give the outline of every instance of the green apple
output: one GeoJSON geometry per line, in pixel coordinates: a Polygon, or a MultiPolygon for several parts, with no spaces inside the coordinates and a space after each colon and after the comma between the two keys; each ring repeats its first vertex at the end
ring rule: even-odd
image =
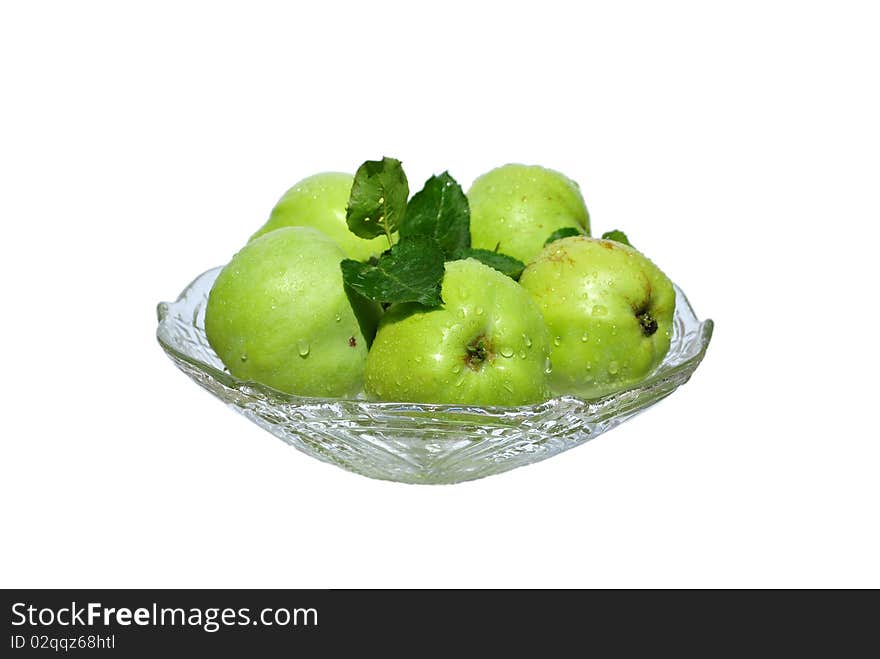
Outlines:
{"type": "Polygon", "coordinates": [[[577,236],[559,240],[547,245],[538,257],[523,272],[520,282],[539,304],[552,338],[550,383],[554,393],[594,397],[624,388],[641,380],[657,367],[668,351],[672,335],[675,294],[671,281],[647,258],[632,247],[613,241],[577,236]]]}
{"type": "Polygon", "coordinates": [[[467,194],[471,216],[472,247],[499,251],[528,263],[539,253],[548,237],[559,228],[572,227],[589,235],[590,229],[588,212],[577,184],[558,172],[540,167],[517,164],[509,164],[490,171],[476,179],[467,194]]]}
{"type": "Polygon", "coordinates": [[[248,243],[221,272],[211,290],[206,308],[205,329],[210,344],[231,373],[239,378],[257,381],[284,392],[300,395],[338,397],[355,395],[361,390],[369,340],[374,332],[380,312],[378,306],[357,297],[357,316],[344,287],[339,263],[344,257],[342,250],[328,237],[311,227],[288,227],[273,231],[248,243]]]}
{"type": "Polygon", "coordinates": [[[289,189],[275,205],[267,222],[252,236],[252,240],[278,228],[289,226],[309,226],[323,232],[337,243],[349,259],[362,260],[381,253],[389,247],[384,235],[370,240],[360,238],[349,230],[346,220],[346,210],[354,176],[346,173],[327,172],[317,174],[302,180],[289,189]]]}
{"type": "Polygon", "coordinates": [[[519,405],[539,402],[548,398],[547,377],[549,338],[540,311],[527,292],[512,279],[473,259],[446,262],[442,288],[443,306],[432,310],[411,302],[392,306],[383,317],[368,357],[365,375],[365,389],[369,396],[383,400],[411,402],[480,405],[519,405]]]}

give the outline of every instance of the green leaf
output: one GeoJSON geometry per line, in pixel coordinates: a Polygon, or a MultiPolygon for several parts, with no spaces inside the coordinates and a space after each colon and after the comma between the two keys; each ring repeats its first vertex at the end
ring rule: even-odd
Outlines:
{"type": "Polygon", "coordinates": [[[632,246],[627,237],[625,233],[619,230],[612,230],[602,234],[602,239],[609,240],[632,246]]]}
{"type": "Polygon", "coordinates": [[[563,227],[553,232],[544,243],[545,246],[557,240],[567,237],[582,235],[582,232],[576,228],[572,227],[563,227]]]}
{"type": "Polygon", "coordinates": [[[441,286],[444,273],[445,254],[435,240],[420,236],[404,239],[377,258],[365,263],[349,259],[342,260],[341,265],[344,282],[361,295],[379,303],[417,302],[429,307],[442,305],[441,286]]]}
{"type": "Polygon", "coordinates": [[[346,212],[347,225],[356,236],[367,239],[386,234],[390,242],[392,233],[396,230],[405,213],[409,191],[407,179],[400,162],[396,159],[383,157],[381,161],[366,161],[358,169],[355,175],[346,212]]]}
{"type": "Polygon", "coordinates": [[[422,190],[414,195],[407,206],[405,216],[399,227],[401,239],[419,235],[434,238],[443,249],[447,257],[452,257],[458,250],[470,248],[470,233],[469,229],[470,215],[468,201],[461,187],[447,172],[437,176],[432,176],[425,184],[422,190]]]}
{"type": "Polygon", "coordinates": [[[456,259],[460,259],[473,258],[487,265],[516,280],[518,280],[525,266],[522,262],[517,259],[507,255],[484,249],[469,248],[458,251],[455,256],[456,259]]]}

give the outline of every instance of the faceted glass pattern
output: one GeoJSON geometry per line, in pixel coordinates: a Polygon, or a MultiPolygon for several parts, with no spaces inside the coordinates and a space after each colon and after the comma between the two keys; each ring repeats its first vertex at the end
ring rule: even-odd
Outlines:
{"type": "Polygon", "coordinates": [[[201,275],[184,290],[176,301],[159,303],[157,340],[176,366],[206,390],[283,441],[316,458],[369,477],[409,483],[434,484],[468,481],[536,462],[582,444],[616,426],[665,397],[687,381],[702,360],[714,329],[711,320],[699,321],[678,286],[672,343],[669,353],[653,374],[636,386],[589,401],[566,395],[535,405],[520,407],[488,407],[376,402],[371,401],[310,398],[286,394],[254,382],[241,381],[228,373],[210,346],[204,331],[205,307],[210,290],[221,268],[215,268],[201,275]]]}

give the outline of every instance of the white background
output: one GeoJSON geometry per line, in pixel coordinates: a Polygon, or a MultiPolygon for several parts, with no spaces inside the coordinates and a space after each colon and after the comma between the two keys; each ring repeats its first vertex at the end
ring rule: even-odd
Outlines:
{"type": "Polygon", "coordinates": [[[545,586],[880,586],[877,395],[880,120],[878,22],[872,2],[604,3],[542,2],[350,3],[3,3],[0,13],[0,280],[2,284],[2,414],[0,586],[186,587],[545,586]],[[478,173],[512,160],[559,168],[581,183],[597,232],[620,227],[687,292],[698,313],[717,322],[713,343],[694,379],[670,398],[596,441],[534,466],[457,486],[408,486],[358,477],[298,453],[217,402],[174,369],[155,342],[155,304],[175,297],[194,275],[230,259],[290,184],[318,170],[348,170],[383,153],[403,159],[413,185],[447,168],[466,186],[478,173]]]}

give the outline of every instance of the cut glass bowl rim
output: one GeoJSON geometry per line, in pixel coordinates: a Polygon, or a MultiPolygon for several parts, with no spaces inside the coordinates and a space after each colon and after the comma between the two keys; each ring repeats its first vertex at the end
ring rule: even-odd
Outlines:
{"type": "MultiPolygon", "coordinates": [[[[332,398],[314,397],[285,393],[256,381],[240,379],[225,371],[192,356],[171,345],[162,335],[163,327],[176,305],[181,305],[195,286],[207,277],[218,275],[224,266],[217,266],[206,271],[193,279],[173,302],[160,302],[157,306],[158,325],[157,340],[167,354],[190,365],[231,389],[261,397],[274,404],[309,406],[335,404],[361,410],[365,413],[406,413],[454,415],[458,414],[508,417],[515,413],[538,414],[563,402],[577,403],[595,410],[640,391],[648,389],[687,373],[687,378],[702,361],[712,337],[714,322],[710,319],[699,320],[684,292],[675,284],[676,301],[675,318],[699,324],[698,349],[692,355],[673,365],[667,364],[669,356],[648,376],[634,384],[596,398],[584,398],[574,395],[560,395],[536,404],[515,406],[486,406],[474,405],[378,401],[359,398],[332,398]]],[[[678,323],[673,323],[677,331],[678,323]]]]}

